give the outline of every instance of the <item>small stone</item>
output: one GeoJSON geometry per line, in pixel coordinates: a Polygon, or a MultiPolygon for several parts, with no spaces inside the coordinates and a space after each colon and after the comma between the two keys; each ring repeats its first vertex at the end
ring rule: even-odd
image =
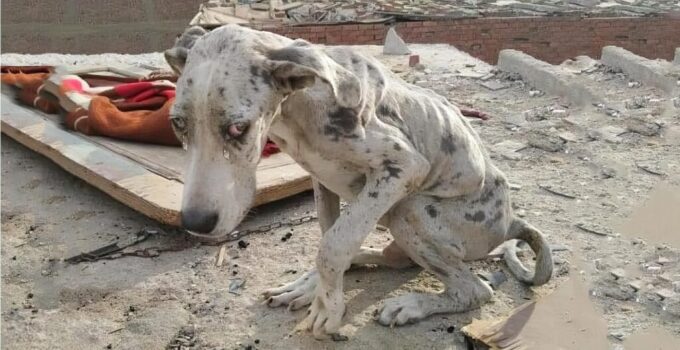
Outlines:
{"type": "Polygon", "coordinates": [[[410,55],[409,58],[409,67],[416,67],[417,70],[418,68],[417,66],[420,64],[419,55],[410,55]]]}
{"type": "Polygon", "coordinates": [[[509,183],[509,188],[512,190],[518,191],[522,189],[522,186],[518,184],[509,183]]]}
{"type": "Polygon", "coordinates": [[[563,117],[567,115],[567,111],[563,109],[554,109],[553,111],[552,109],[552,114],[559,117],[563,117]]]}
{"type": "Polygon", "coordinates": [[[647,269],[648,272],[655,273],[659,273],[657,272],[661,271],[661,267],[659,266],[648,266],[647,269]]]}
{"type": "Polygon", "coordinates": [[[614,269],[609,272],[617,279],[617,280],[625,277],[626,275],[626,274],[625,270],[618,268],[619,269],[614,269]]]}
{"type": "Polygon", "coordinates": [[[671,260],[665,257],[660,257],[657,259],[657,263],[663,265],[664,265],[668,264],[672,262],[671,260]]]}
{"type": "Polygon", "coordinates": [[[646,245],[646,242],[643,240],[639,238],[636,238],[632,240],[632,244],[635,245],[646,245]]]}
{"type": "Polygon", "coordinates": [[[663,274],[657,276],[657,278],[663,282],[672,282],[673,280],[671,276],[667,273],[663,273],[663,274]]]}
{"type": "Polygon", "coordinates": [[[238,246],[240,249],[244,249],[248,247],[249,245],[249,243],[243,240],[239,240],[238,242],[238,246]]]}
{"type": "Polygon", "coordinates": [[[534,131],[528,135],[527,134],[528,143],[530,146],[549,152],[558,152],[564,150],[566,142],[562,139],[557,136],[553,135],[543,132],[538,131],[534,131]]]}
{"type": "Polygon", "coordinates": [[[453,333],[455,331],[455,327],[453,326],[449,326],[446,331],[448,332],[446,333],[453,333]]]}
{"type": "Polygon", "coordinates": [[[629,282],[628,285],[636,291],[641,291],[644,285],[643,281],[639,280],[634,280],[636,281],[629,282]]]}
{"type": "Polygon", "coordinates": [[[570,142],[578,142],[578,138],[573,133],[569,132],[563,132],[559,134],[558,133],[558,137],[565,141],[570,142]]]}
{"type": "Polygon", "coordinates": [[[537,97],[542,95],[543,93],[539,90],[530,90],[529,92],[529,96],[532,97],[537,97]]]}
{"type": "Polygon", "coordinates": [[[673,290],[665,288],[663,289],[662,289],[655,291],[655,294],[659,296],[664,299],[669,299],[673,298],[676,294],[673,290]]]}
{"type": "Polygon", "coordinates": [[[628,83],[628,87],[631,88],[636,88],[641,86],[641,83],[636,81],[632,81],[628,83]]]}
{"type": "Polygon", "coordinates": [[[526,211],[524,209],[520,209],[516,211],[515,210],[515,214],[520,217],[526,217],[526,211]]]}
{"type": "Polygon", "coordinates": [[[481,83],[482,86],[492,91],[495,91],[503,89],[510,87],[509,86],[500,82],[501,81],[493,80],[491,81],[486,81],[481,83]]]}

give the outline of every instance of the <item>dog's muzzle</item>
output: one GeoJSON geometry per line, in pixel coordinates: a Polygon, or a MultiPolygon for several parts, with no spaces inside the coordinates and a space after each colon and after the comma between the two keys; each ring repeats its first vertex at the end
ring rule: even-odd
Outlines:
{"type": "Polygon", "coordinates": [[[188,209],[190,210],[182,210],[181,216],[182,226],[186,229],[194,232],[206,234],[212,232],[215,228],[217,224],[219,217],[218,212],[206,212],[195,210],[188,209]]]}

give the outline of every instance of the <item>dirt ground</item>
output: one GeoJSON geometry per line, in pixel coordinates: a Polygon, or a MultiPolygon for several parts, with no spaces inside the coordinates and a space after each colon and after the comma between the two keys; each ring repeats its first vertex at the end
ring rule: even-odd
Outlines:
{"type": "MultiPolygon", "coordinates": [[[[484,76],[493,68],[447,46],[417,45],[412,49],[420,54],[425,69],[408,69],[405,57],[383,58],[408,80],[433,89],[459,103],[469,104],[492,115],[491,120],[474,122],[495,161],[514,185],[513,200],[516,212],[541,229],[555,249],[555,278],[544,287],[530,288],[519,284],[500,261],[489,259],[473,263],[476,273],[503,271],[509,279],[498,288],[492,301],[478,310],[456,315],[438,315],[414,325],[390,329],[373,322],[373,313],[385,298],[411,291],[439,291],[442,285],[421,269],[394,270],[368,267],[347,272],[344,285],[348,311],[341,333],[350,339],[342,342],[316,342],[309,334],[292,332],[305,313],[264,306],[261,291],[292,280],[311,268],[320,235],[317,222],[246,236],[247,248],[230,243],[224,265],[214,266],[219,247],[202,245],[172,231],[162,232],[143,243],[141,247],[188,247],[151,258],[128,257],[75,264],[64,263],[65,258],[134,236],[142,228],[158,229],[157,224],[115,201],[8,138],[2,137],[2,347],[11,349],[164,349],[178,344],[197,349],[466,349],[460,329],[473,320],[506,316],[515,307],[548,294],[575,273],[585,278],[593,302],[607,320],[611,349],[622,348],[622,340],[643,328],[660,327],[680,337],[680,302],[677,294],[657,295],[660,290],[671,290],[680,278],[680,247],[646,240],[645,235],[616,235],[616,226],[643,204],[655,186],[680,186],[679,109],[653,88],[633,85],[624,75],[600,67],[586,78],[589,85],[606,95],[625,116],[611,116],[602,109],[570,109],[566,102],[539,92],[510,76],[496,75],[492,80],[505,86],[496,92],[482,86],[484,76]],[[652,115],[664,125],[659,136],[645,136],[630,131],[611,136],[599,129],[612,126],[625,128],[624,118],[636,114],[652,115]],[[550,140],[559,134],[571,141],[556,141],[561,151],[549,152],[532,146],[513,153],[506,140],[523,144],[532,139],[550,140]],[[597,231],[613,231],[611,236],[600,236],[576,228],[582,222],[597,231]],[[236,278],[246,281],[234,294],[230,290],[236,278]],[[646,96],[640,104],[625,104],[640,96],[646,96]],[[624,269],[628,274],[617,279],[612,273],[624,269]],[[546,187],[574,198],[568,198],[546,191],[546,187]],[[627,284],[637,280],[642,287],[637,289],[627,284]],[[651,174],[637,165],[664,175],[651,174]],[[289,232],[291,239],[281,240],[289,232]]],[[[307,193],[255,209],[242,227],[250,227],[315,213],[312,196],[307,193]]],[[[366,245],[381,247],[391,241],[388,233],[377,231],[369,236],[366,245]]],[[[39,59],[24,56],[21,63],[39,59]]]]}

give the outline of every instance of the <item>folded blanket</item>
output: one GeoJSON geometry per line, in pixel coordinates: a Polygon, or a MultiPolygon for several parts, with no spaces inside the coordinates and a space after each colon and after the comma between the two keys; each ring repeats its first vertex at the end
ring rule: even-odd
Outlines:
{"type": "Polygon", "coordinates": [[[59,105],[57,99],[46,98],[45,94],[41,94],[45,81],[51,74],[46,68],[38,67],[34,69],[29,69],[32,67],[2,67],[1,82],[5,84],[13,86],[19,89],[17,97],[21,103],[38,109],[49,114],[53,114],[59,112],[59,105]]]}
{"type": "Polygon", "coordinates": [[[175,146],[180,146],[181,142],[176,138],[169,119],[169,112],[174,99],[167,100],[160,109],[152,110],[121,111],[107,97],[95,96],[91,100],[88,110],[80,109],[67,114],[65,123],[68,128],[89,135],[105,136],[125,140],[175,146]]]}

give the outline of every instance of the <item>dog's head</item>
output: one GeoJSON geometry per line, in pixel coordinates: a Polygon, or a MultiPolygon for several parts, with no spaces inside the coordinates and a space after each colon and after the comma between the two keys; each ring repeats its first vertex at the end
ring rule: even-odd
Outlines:
{"type": "Polygon", "coordinates": [[[208,33],[197,27],[187,29],[172,48],[165,52],[165,59],[180,76],[177,85],[177,96],[171,112],[171,119],[175,131],[188,150],[188,161],[185,172],[182,206],[182,225],[190,231],[215,237],[229,233],[239,224],[251,206],[255,194],[256,170],[269,128],[286,96],[313,85],[319,80],[324,88],[321,93],[328,93],[331,101],[341,106],[356,107],[361,97],[359,81],[352,73],[338,65],[319,49],[304,41],[294,41],[270,33],[260,32],[234,25],[227,25],[208,33]]]}

